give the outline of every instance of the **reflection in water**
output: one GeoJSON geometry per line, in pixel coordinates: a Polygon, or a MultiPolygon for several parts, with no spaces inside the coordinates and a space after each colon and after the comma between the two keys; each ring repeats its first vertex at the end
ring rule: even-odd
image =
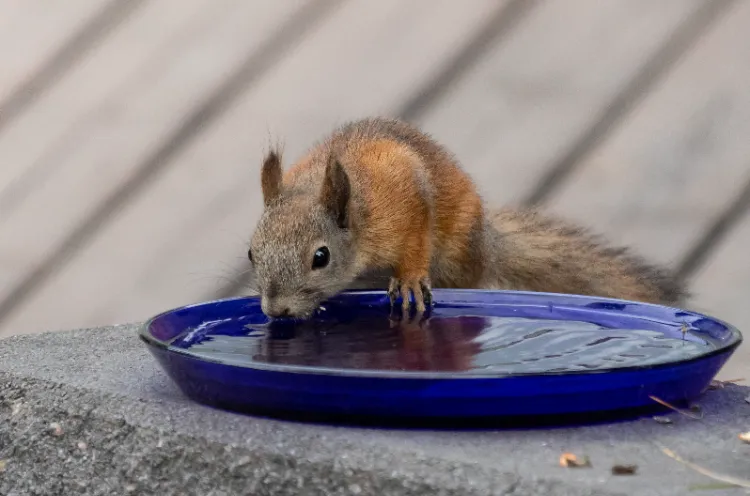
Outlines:
{"type": "Polygon", "coordinates": [[[530,373],[591,370],[660,363],[694,357],[709,351],[711,345],[694,337],[687,340],[670,338],[657,331],[612,329],[585,322],[503,317],[451,316],[434,316],[421,322],[394,321],[379,312],[363,313],[336,321],[316,320],[301,322],[276,321],[262,324],[249,324],[241,319],[208,323],[178,339],[173,345],[189,349],[192,354],[236,364],[249,365],[254,362],[350,369],[463,372],[530,373]]]}

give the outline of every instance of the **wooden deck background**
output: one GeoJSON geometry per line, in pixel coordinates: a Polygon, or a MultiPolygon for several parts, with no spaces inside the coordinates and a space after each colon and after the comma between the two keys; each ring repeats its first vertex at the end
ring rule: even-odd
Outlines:
{"type": "MultiPolygon", "coordinates": [[[[536,203],[605,233],[615,242],[631,245],[650,258],[673,266],[691,281],[695,296],[692,307],[722,317],[750,333],[750,213],[750,2],[727,0],[350,0],[0,0],[0,335],[136,321],[173,306],[241,292],[240,274],[246,267],[246,242],[262,208],[257,176],[262,152],[272,139],[283,138],[289,160],[340,122],[369,115],[399,116],[419,124],[454,151],[477,181],[491,205],[536,203]]],[[[723,375],[750,377],[750,353],[744,348],[723,375]]]]}

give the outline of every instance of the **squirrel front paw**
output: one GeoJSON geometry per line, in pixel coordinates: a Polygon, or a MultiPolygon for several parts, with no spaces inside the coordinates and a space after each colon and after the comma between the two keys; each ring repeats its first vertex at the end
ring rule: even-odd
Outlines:
{"type": "Polygon", "coordinates": [[[391,306],[395,305],[395,302],[400,293],[402,300],[402,308],[404,313],[408,313],[411,305],[411,295],[413,295],[416,309],[419,314],[424,313],[432,304],[431,282],[428,276],[413,278],[402,278],[392,277],[390,281],[388,292],[391,302],[391,306]]]}

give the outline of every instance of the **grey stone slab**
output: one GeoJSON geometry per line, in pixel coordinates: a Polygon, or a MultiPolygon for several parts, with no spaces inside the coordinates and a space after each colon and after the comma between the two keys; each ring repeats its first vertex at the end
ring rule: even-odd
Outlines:
{"type": "MultiPolygon", "coordinates": [[[[0,495],[93,494],[185,494],[214,495],[252,494],[547,495],[685,495],[693,485],[712,484],[711,479],[694,472],[662,454],[657,445],[665,445],[687,459],[723,473],[750,479],[750,445],[741,443],[736,434],[750,430],[750,388],[732,385],[706,393],[701,402],[705,418],[696,421],[673,413],[669,426],[647,419],[605,425],[547,430],[450,432],[345,428],[277,421],[222,412],[192,403],[172,384],[136,336],[136,325],[15,337],[0,341],[0,495]],[[566,469],[558,466],[558,457],[565,451],[591,457],[592,468],[566,469]],[[612,464],[638,464],[635,476],[612,476],[612,464]]],[[[745,494],[742,489],[710,490],[711,495],[745,494]]]]}

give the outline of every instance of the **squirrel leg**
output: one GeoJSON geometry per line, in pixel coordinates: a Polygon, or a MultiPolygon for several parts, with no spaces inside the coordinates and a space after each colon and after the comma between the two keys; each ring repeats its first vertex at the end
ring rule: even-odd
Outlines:
{"type": "Polygon", "coordinates": [[[429,273],[431,253],[429,231],[420,236],[410,237],[405,246],[404,256],[400,265],[396,268],[394,276],[390,281],[388,292],[392,306],[400,293],[402,300],[402,308],[406,316],[411,306],[410,298],[413,294],[416,309],[419,314],[424,313],[432,302],[431,283],[429,273]]]}

